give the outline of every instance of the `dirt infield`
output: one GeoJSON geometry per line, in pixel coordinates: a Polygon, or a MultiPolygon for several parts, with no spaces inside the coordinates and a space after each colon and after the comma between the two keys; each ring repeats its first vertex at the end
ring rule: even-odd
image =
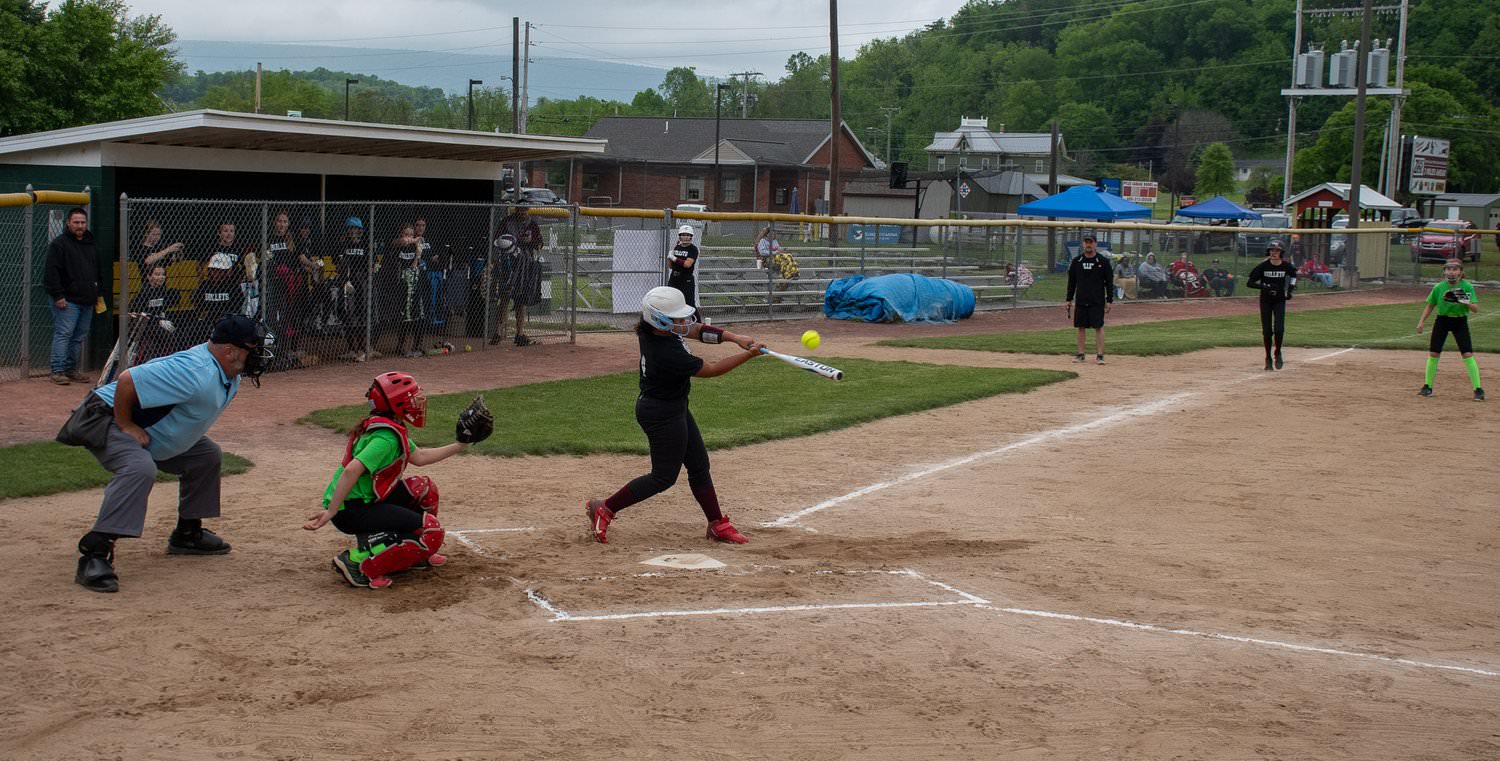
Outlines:
{"type": "MultiPolygon", "coordinates": [[[[297,528],[314,509],[341,439],[291,422],[304,411],[357,397],[368,380],[329,368],[275,378],[237,402],[214,436],[258,464],[250,474],[226,479],[222,532],[236,550],[224,558],[172,558],[163,553],[173,495],[159,488],[144,539],[119,544],[120,594],[95,596],[72,585],[73,543],[92,518],[99,491],[4,502],[12,528],[0,546],[6,646],[0,653],[0,759],[991,759],[1500,759],[1500,627],[1494,617],[1500,531],[1492,489],[1500,422],[1490,406],[1470,402],[1456,360],[1442,367],[1435,398],[1419,401],[1420,353],[1292,349],[1284,372],[1260,373],[1257,352],[1224,350],[1078,366],[1082,377],[1019,396],[997,397],[824,434],[716,453],[715,476],[727,511],[753,540],[741,548],[706,543],[698,510],[683,488],[622,513],[606,546],[588,540],[580,504],[643,470],[642,457],[459,458],[428,469],[441,485],[452,562],[441,570],[409,573],[384,593],[350,589],[326,567],[344,539],[297,528]],[[654,555],[701,552],[727,563],[721,571],[672,571],[638,564],[654,555]]],[[[628,335],[555,346],[422,364],[423,380],[436,392],[628,369],[636,362],[628,335]]],[[[819,323],[830,353],[987,366],[1072,367],[1064,358],[880,348],[869,341],[913,330],[819,323]]],[[[1028,310],[959,325],[965,331],[1051,319],[1028,310]]],[[[43,385],[26,383],[32,417],[57,417],[43,385]]],[[[792,337],[807,325],[770,325],[768,336],[792,337]]],[[[1116,310],[1122,319],[1176,304],[1116,310]]]]}

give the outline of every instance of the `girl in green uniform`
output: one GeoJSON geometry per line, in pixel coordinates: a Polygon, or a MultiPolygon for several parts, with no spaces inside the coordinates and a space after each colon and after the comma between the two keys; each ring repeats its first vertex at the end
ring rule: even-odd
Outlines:
{"type": "Polygon", "coordinates": [[[1434,286],[1426,300],[1426,304],[1415,331],[1421,335],[1428,316],[1436,309],[1437,314],[1430,340],[1424,383],[1418,394],[1423,397],[1430,397],[1439,359],[1448,335],[1452,334],[1462,356],[1473,387],[1475,401],[1484,401],[1485,397],[1476,360],[1474,356],[1468,324],[1468,316],[1478,312],[1477,295],[1472,284],[1464,278],[1462,262],[1457,259],[1449,259],[1443,264],[1444,278],[1434,286]]]}

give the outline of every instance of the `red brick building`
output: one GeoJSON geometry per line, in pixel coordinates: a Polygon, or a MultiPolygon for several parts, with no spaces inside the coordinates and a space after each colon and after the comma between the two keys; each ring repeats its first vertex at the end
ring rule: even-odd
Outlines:
{"type": "MultiPolygon", "coordinates": [[[[721,119],[719,125],[718,161],[723,181],[715,186],[715,118],[604,117],[586,135],[609,140],[606,154],[575,160],[565,197],[584,205],[660,209],[686,203],[707,205],[712,211],[815,212],[827,194],[830,128],[828,120],[764,119],[721,119]]],[[[842,124],[840,154],[841,175],[846,180],[878,163],[848,128],[842,124]]]]}

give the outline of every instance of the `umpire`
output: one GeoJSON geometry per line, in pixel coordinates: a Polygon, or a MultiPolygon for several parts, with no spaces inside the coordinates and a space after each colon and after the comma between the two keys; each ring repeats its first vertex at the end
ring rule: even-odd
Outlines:
{"type": "Polygon", "coordinates": [[[1111,310],[1114,297],[1113,276],[1110,262],[1096,253],[1096,241],[1093,235],[1086,235],[1082,240],[1082,254],[1069,265],[1065,307],[1072,319],[1077,332],[1076,352],[1074,362],[1085,362],[1086,330],[1092,328],[1095,332],[1096,362],[1104,365],[1104,316],[1111,310]],[[1075,294],[1077,298],[1077,310],[1073,310],[1075,294]]]}
{"type": "Polygon", "coordinates": [[[178,522],[166,545],[169,555],[218,555],[230,552],[230,545],[202,526],[202,519],[219,517],[221,448],[205,434],[236,395],[241,375],[256,382],[270,356],[267,347],[269,340],[264,326],[247,317],[235,314],[222,317],[213,327],[209,341],[126,370],[115,381],[94,390],[81,408],[99,410],[101,415],[111,414],[98,440],[90,441],[89,450],[112,474],[94,528],[80,539],[76,582],[94,592],[117,592],[119,582],[112,563],[115,539],[142,536],[148,499],[158,470],[181,476],[178,522]]]}

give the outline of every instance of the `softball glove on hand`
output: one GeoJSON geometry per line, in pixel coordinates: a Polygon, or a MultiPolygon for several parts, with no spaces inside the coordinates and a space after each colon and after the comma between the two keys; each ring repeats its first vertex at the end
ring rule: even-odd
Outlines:
{"type": "Polygon", "coordinates": [[[457,420],[455,436],[458,442],[469,444],[482,442],[492,434],[494,425],[494,419],[490,410],[486,407],[482,395],[476,397],[465,409],[460,412],[457,420]]]}

